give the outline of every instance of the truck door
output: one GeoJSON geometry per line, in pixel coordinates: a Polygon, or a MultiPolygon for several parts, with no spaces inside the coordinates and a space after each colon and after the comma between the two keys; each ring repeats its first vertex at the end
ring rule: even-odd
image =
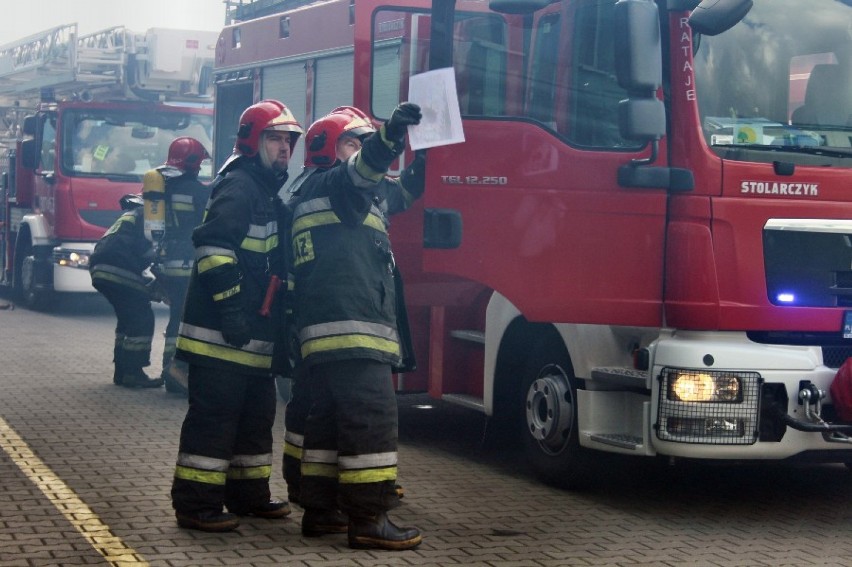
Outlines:
{"type": "MultiPolygon", "coordinates": [[[[422,220],[424,240],[420,266],[424,275],[481,284],[507,297],[529,320],[652,326],[661,325],[662,284],[666,191],[620,187],[617,180],[618,167],[650,154],[648,145],[621,137],[618,126],[618,102],[628,96],[616,83],[612,17],[614,0],[563,0],[528,15],[507,15],[485,10],[481,3],[457,2],[452,28],[452,55],[466,142],[429,149],[422,220]]],[[[368,18],[372,43],[372,76],[385,78],[373,81],[369,99],[375,116],[386,120],[395,101],[406,99],[408,73],[426,71],[420,65],[425,53],[440,53],[439,37],[423,29],[434,24],[424,8],[422,12],[395,8],[379,8],[368,18]],[[386,79],[393,74],[402,80],[396,84],[386,79]]]]}

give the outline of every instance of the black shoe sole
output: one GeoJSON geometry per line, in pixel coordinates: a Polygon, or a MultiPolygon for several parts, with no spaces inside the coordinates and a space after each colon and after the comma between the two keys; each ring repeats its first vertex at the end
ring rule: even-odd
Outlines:
{"type": "Polygon", "coordinates": [[[232,512],[239,516],[250,516],[265,519],[280,519],[285,518],[291,514],[291,510],[288,506],[282,509],[271,511],[260,511],[232,512]]]}
{"type": "Polygon", "coordinates": [[[205,521],[185,516],[177,515],[177,521],[178,525],[183,528],[215,533],[232,531],[239,526],[239,521],[235,519],[226,520],[215,522],[205,521]]]}
{"type": "Polygon", "coordinates": [[[381,549],[395,551],[407,550],[416,548],[422,541],[422,534],[407,540],[387,540],[364,537],[349,538],[349,547],[353,549],[381,549]]]}

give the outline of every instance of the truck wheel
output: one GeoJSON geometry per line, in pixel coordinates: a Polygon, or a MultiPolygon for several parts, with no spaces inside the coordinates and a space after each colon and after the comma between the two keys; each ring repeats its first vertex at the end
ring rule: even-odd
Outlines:
{"type": "Polygon", "coordinates": [[[576,381],[569,357],[560,339],[553,337],[539,343],[526,364],[522,391],[523,415],[523,444],[526,456],[536,474],[546,483],[567,488],[576,488],[583,484],[588,471],[587,459],[579,444],[576,402],[576,381]]]}
{"type": "Polygon", "coordinates": [[[39,311],[44,311],[52,309],[55,295],[52,290],[40,289],[37,285],[38,279],[38,264],[40,260],[36,256],[36,251],[27,239],[21,244],[16,253],[16,269],[15,288],[20,302],[29,309],[39,311]]]}

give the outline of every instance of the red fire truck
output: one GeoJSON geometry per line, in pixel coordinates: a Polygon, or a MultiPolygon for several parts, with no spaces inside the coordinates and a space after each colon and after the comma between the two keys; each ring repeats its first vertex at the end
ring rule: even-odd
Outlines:
{"type": "Polygon", "coordinates": [[[3,154],[2,210],[0,214],[0,284],[13,289],[19,300],[29,308],[48,309],[55,303],[57,292],[94,292],[88,275],[88,257],[96,242],[119,215],[119,198],[126,193],[140,192],[142,173],[164,162],[170,142],[177,136],[191,136],[212,148],[212,88],[210,80],[217,32],[153,29],[141,34],[118,27],[79,37],[76,23],[52,29],[0,47],[0,108],[6,130],[0,137],[3,154]]]}
{"type": "MultiPolygon", "coordinates": [[[[228,26],[219,38],[216,68],[217,119],[232,131],[236,110],[261,97],[281,98],[307,123],[335,105],[353,103],[381,122],[408,93],[408,77],[431,69],[454,67],[466,142],[427,150],[426,193],[415,208],[393,219],[392,237],[404,277],[419,364],[417,371],[397,378],[400,390],[421,390],[515,424],[533,468],[547,481],[567,485],[580,481],[594,456],[601,453],[719,461],[790,460],[852,463],[852,426],[839,420],[828,390],[842,363],[852,354],[852,72],[852,5],[841,0],[502,0],[333,0],[228,26]],[[322,83],[326,57],[335,73],[322,83]]],[[[219,137],[220,151],[232,144],[219,137]]]]}

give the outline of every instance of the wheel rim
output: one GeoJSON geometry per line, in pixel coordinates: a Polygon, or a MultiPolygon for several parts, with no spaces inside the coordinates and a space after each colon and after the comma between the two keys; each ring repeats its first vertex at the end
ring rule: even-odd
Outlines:
{"type": "Polygon", "coordinates": [[[541,370],[538,376],[530,385],[527,392],[525,409],[528,431],[545,453],[554,454],[561,452],[568,444],[574,419],[574,401],[568,378],[563,369],[556,365],[548,365],[541,370]]]}

